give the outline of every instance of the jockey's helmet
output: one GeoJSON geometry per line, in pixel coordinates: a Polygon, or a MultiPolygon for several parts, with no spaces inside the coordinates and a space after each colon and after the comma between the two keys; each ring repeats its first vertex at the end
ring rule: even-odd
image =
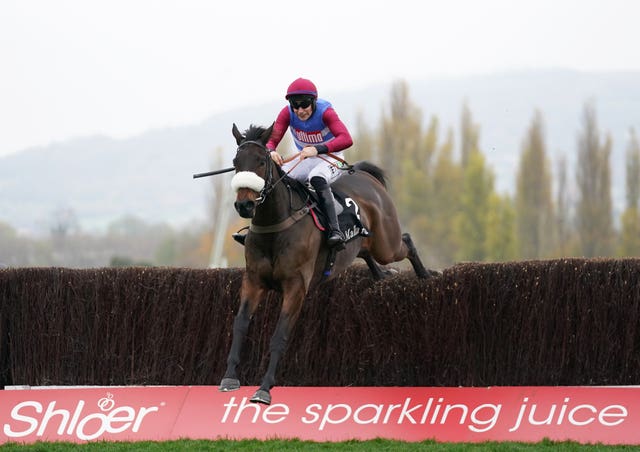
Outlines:
{"type": "Polygon", "coordinates": [[[313,82],[307,79],[302,78],[298,78],[291,83],[288,88],[286,94],[285,99],[289,100],[290,96],[303,95],[312,96],[315,100],[318,96],[317,89],[313,82]]]}

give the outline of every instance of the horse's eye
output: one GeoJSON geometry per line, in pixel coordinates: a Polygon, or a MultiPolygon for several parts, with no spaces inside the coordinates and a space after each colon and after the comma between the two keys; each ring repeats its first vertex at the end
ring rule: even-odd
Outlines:
{"type": "Polygon", "coordinates": [[[257,167],[261,167],[265,166],[265,159],[261,156],[255,156],[254,162],[256,166],[257,167]]]}

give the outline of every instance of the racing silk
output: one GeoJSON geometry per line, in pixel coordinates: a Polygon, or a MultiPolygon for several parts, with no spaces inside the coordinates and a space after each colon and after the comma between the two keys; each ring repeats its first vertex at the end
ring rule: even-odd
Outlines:
{"type": "Polygon", "coordinates": [[[312,116],[305,121],[300,120],[289,106],[285,106],[278,115],[270,139],[266,145],[268,149],[275,150],[284,135],[285,131],[289,128],[296,146],[300,150],[306,146],[315,146],[319,153],[336,152],[342,151],[354,143],[346,127],[329,102],[322,99],[317,99],[316,108],[312,116]]]}
{"type": "Polygon", "coordinates": [[[322,120],[322,116],[328,108],[331,108],[331,104],[325,100],[318,99],[316,103],[316,109],[312,116],[305,121],[300,120],[294,113],[290,106],[288,107],[290,111],[290,118],[289,129],[292,134],[295,145],[300,150],[309,145],[313,146],[322,144],[326,144],[335,138],[329,127],[326,126],[322,120]]]}

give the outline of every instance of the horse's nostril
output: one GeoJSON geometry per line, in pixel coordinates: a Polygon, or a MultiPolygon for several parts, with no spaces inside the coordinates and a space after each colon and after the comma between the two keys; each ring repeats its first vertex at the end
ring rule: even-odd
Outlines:
{"type": "Polygon", "coordinates": [[[233,204],[236,210],[241,216],[245,218],[249,218],[253,216],[253,212],[255,207],[255,202],[250,200],[243,200],[241,201],[237,201],[233,204]]]}

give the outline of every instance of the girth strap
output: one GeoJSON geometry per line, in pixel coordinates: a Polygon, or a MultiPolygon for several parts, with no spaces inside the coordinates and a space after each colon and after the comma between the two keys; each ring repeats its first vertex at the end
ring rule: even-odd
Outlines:
{"type": "Polygon", "coordinates": [[[263,226],[255,225],[252,222],[249,227],[250,231],[256,233],[269,233],[280,232],[285,230],[300,220],[309,213],[311,206],[306,206],[292,213],[292,215],[287,218],[283,221],[279,223],[267,226],[263,226]]]}

